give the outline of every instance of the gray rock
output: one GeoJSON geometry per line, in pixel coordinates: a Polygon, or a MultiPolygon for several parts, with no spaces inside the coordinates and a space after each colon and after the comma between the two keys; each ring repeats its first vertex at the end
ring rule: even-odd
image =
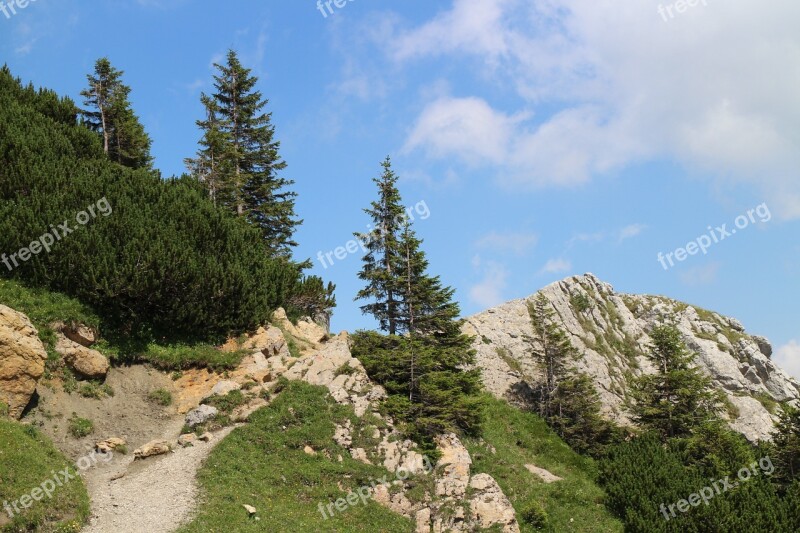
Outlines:
{"type": "MultiPolygon", "coordinates": [[[[644,356],[650,343],[648,332],[665,320],[674,320],[687,346],[696,354],[695,362],[702,372],[711,377],[714,386],[731,397],[736,394],[751,398],[764,393],[779,401],[800,400],[800,384],[770,361],[772,348],[766,338],[748,335],[740,322],[663,297],[621,294],[591,274],[569,278],[549,285],[540,291],[551,302],[560,325],[581,355],[576,363],[576,368],[592,377],[601,400],[605,417],[624,425],[630,425],[630,414],[624,405],[624,392],[628,386],[625,374],[639,375],[656,371],[644,356]],[[588,296],[591,305],[581,313],[573,309],[572,298],[578,295],[588,296]]],[[[463,327],[465,333],[475,336],[476,363],[481,368],[484,385],[495,396],[523,405],[530,401],[530,383],[538,379],[541,372],[530,354],[528,339],[532,332],[526,304],[536,298],[536,293],[529,298],[512,301],[468,318],[463,327]],[[484,343],[483,337],[491,339],[492,343],[484,343]]],[[[741,416],[729,424],[752,441],[769,438],[773,426],[772,417],[758,401],[742,404],[741,416]]]]}
{"type": "Polygon", "coordinates": [[[209,405],[200,405],[199,407],[186,414],[185,421],[188,426],[193,428],[210,420],[218,414],[217,408],[209,405]]]}
{"type": "Polygon", "coordinates": [[[758,346],[761,353],[767,357],[771,357],[773,353],[773,348],[769,340],[762,336],[751,336],[758,346]]]}

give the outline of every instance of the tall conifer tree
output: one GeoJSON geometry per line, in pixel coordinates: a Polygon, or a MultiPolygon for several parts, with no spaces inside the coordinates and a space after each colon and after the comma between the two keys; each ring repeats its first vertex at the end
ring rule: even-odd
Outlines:
{"type": "Polygon", "coordinates": [[[186,158],[185,163],[191,174],[208,188],[210,199],[216,204],[219,190],[228,172],[228,161],[224,156],[226,145],[229,141],[229,134],[222,129],[222,125],[219,115],[219,109],[215,99],[203,93],[200,98],[207,116],[204,120],[198,120],[197,124],[203,133],[202,137],[199,143],[201,148],[197,153],[196,159],[186,158]]]}
{"type": "Polygon", "coordinates": [[[187,160],[189,168],[197,179],[204,181],[220,204],[227,207],[239,216],[245,217],[261,230],[267,248],[276,256],[290,257],[292,248],[297,244],[293,239],[295,228],[303,222],[296,219],[295,208],[296,193],[287,189],[295,182],[281,177],[280,173],[287,167],[279,154],[280,142],[276,140],[271,113],[263,112],[269,101],[255,87],[259,79],[242,65],[236,53],[230,50],[224,64],[214,64],[219,73],[214,76],[215,93],[209,97],[203,94],[202,102],[206,111],[206,120],[197,122],[204,134],[200,142],[201,148],[196,158],[187,160]]]}
{"type": "Polygon", "coordinates": [[[693,364],[694,354],[688,351],[680,336],[678,329],[672,325],[662,325],[653,329],[650,334],[652,341],[651,349],[646,355],[656,368],[656,374],[646,374],[633,380],[633,396],[636,401],[633,409],[635,420],[642,425],[659,433],[664,441],[670,438],[690,436],[696,428],[717,419],[720,408],[720,393],[713,390],[710,379],[702,374],[693,364]]]}
{"type": "Polygon", "coordinates": [[[373,227],[369,233],[355,233],[356,237],[366,244],[367,252],[363,259],[364,265],[359,274],[360,279],[367,282],[367,286],[357,294],[356,300],[372,300],[360,308],[362,312],[373,315],[378,321],[381,330],[393,335],[398,333],[398,321],[399,311],[397,296],[400,289],[397,270],[401,253],[399,237],[404,219],[404,210],[397,185],[398,177],[392,170],[390,158],[388,156],[382,164],[383,172],[380,177],[373,179],[378,188],[378,199],[372,202],[370,208],[364,210],[371,218],[373,227]]]}
{"type": "Polygon", "coordinates": [[[131,89],[122,82],[123,71],[118,70],[112,66],[107,57],[96,60],[94,73],[87,75],[89,87],[80,93],[89,109],[82,111],[86,125],[102,135],[104,151],[112,160],[131,168],[149,168],[153,162],[150,153],[151,141],[138,118],[133,111],[129,99],[131,89]]]}

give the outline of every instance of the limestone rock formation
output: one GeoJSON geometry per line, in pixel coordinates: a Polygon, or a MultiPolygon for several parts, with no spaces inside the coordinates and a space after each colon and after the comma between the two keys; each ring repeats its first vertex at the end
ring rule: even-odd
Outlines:
{"type": "Polygon", "coordinates": [[[50,324],[51,329],[61,333],[70,340],[88,348],[95,344],[98,339],[98,332],[95,328],[79,323],[71,323],[67,324],[61,321],[50,324]]]}
{"type": "Polygon", "coordinates": [[[57,333],[57,341],[55,349],[63,358],[66,365],[74,370],[83,377],[95,379],[103,379],[109,371],[109,363],[106,357],[98,351],[91,349],[68,338],[65,334],[57,333]]]}
{"type": "MultiPolygon", "coordinates": [[[[739,416],[729,421],[731,426],[752,441],[768,438],[773,426],[773,416],[762,402],[765,398],[780,402],[800,398],[800,384],[771,361],[772,348],[766,338],[748,335],[737,320],[663,297],[621,294],[591,274],[569,278],[550,285],[540,291],[553,304],[558,321],[582,356],[577,362],[577,368],[593,378],[607,417],[623,424],[629,423],[629,415],[622,404],[629,393],[625,373],[636,375],[654,370],[643,355],[650,342],[648,331],[665,320],[674,320],[688,348],[696,353],[696,364],[739,410],[739,416]]],[[[477,364],[482,368],[484,384],[495,396],[525,404],[527,384],[538,378],[538,371],[529,351],[528,338],[532,332],[526,305],[533,297],[512,301],[468,318],[464,326],[465,332],[476,336],[477,364]]]]}
{"type": "Polygon", "coordinates": [[[159,440],[155,440],[148,443],[139,448],[134,451],[134,458],[138,460],[154,456],[166,454],[170,452],[171,448],[168,442],[159,440]]]}
{"type": "Polygon", "coordinates": [[[191,411],[186,415],[185,420],[186,425],[192,428],[208,421],[215,417],[218,413],[218,409],[212,406],[203,404],[191,411]]]}
{"type": "Polygon", "coordinates": [[[4,305],[0,305],[0,401],[7,406],[9,416],[19,418],[35,392],[38,381],[44,373],[47,355],[37,331],[26,316],[4,305]]]}

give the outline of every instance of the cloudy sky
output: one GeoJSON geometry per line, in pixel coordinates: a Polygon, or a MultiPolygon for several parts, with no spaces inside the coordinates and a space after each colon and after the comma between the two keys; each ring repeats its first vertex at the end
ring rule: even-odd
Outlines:
{"type": "Polygon", "coordinates": [[[77,98],[95,59],[106,54],[125,73],[136,109],[153,139],[157,165],[166,176],[183,172],[182,160],[196,150],[200,92],[210,90],[213,63],[233,47],[260,78],[289,167],[285,176],[296,180],[302,226],[298,255],[315,259],[315,272],[339,284],[339,308],[333,322],[337,330],[373,326],[351,300],[358,288],[359,253],[325,266],[316,258],[343,245],[369,222],[361,211],[374,195],[371,182],[387,154],[393,157],[407,205],[421,206],[416,224],[436,273],[455,288],[465,314],[529,294],[554,280],[591,271],[621,291],[662,294],[740,318],[749,331],[769,336],[783,365],[800,377],[800,325],[798,315],[800,260],[800,96],[800,3],[793,1],[702,0],[680,12],[674,4],[652,0],[351,0],[329,10],[312,0],[244,0],[221,3],[183,0],[111,0],[91,3],[39,0],[7,17],[0,12],[0,57],[21,78],[77,98]]]}

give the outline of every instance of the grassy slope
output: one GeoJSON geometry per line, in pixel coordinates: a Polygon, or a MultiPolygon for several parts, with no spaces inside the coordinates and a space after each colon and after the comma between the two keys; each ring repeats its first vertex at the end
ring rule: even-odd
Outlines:
{"type": "Polygon", "coordinates": [[[359,424],[351,408],[339,405],[329,396],[327,389],[293,381],[266,407],[251,415],[249,424],[239,428],[218,445],[200,472],[199,479],[205,496],[199,516],[180,531],[186,533],[269,531],[296,532],[409,532],[414,530],[411,522],[371,501],[365,506],[361,502],[325,521],[317,506],[345,496],[347,491],[353,490],[387,474],[385,469],[356,461],[332,440],[336,423],[348,418],[359,424]],[[257,507],[259,521],[248,519],[243,503],[257,507]],[[307,444],[319,453],[314,456],[304,453],[303,449],[307,444]],[[336,461],[339,454],[344,458],[342,462],[336,461]],[[331,459],[326,457],[322,450],[327,451],[331,459]]]}
{"type": "MultiPolygon", "coordinates": [[[[192,345],[178,344],[162,345],[150,342],[133,342],[121,338],[114,341],[103,339],[94,348],[102,352],[113,361],[137,361],[146,362],[161,370],[181,370],[193,367],[201,368],[206,367],[216,371],[235,369],[240,363],[246,352],[223,352],[208,344],[196,344],[192,345]]],[[[68,296],[42,289],[30,288],[18,282],[0,278],[0,303],[27,315],[35,326],[52,359],[58,359],[53,350],[56,338],[49,325],[56,321],[80,323],[96,327],[100,326],[100,318],[88,307],[68,296]]]]}
{"type": "Polygon", "coordinates": [[[507,403],[493,398],[488,401],[483,442],[478,439],[466,439],[465,443],[473,458],[473,473],[488,473],[496,479],[514,506],[523,532],[537,531],[521,520],[521,512],[528,503],[534,500],[539,502],[547,513],[548,526],[545,530],[560,533],[570,531],[586,533],[593,532],[623,532],[622,524],[610,515],[603,503],[604,494],[594,481],[597,468],[592,460],[576,454],[535,415],[518,410],[507,403]],[[525,468],[525,464],[533,464],[565,479],[551,484],[543,483],[525,468]],[[487,443],[496,448],[496,454],[487,450],[487,443]]]}
{"type": "MultiPolygon", "coordinates": [[[[69,465],[68,461],[57,451],[49,441],[31,427],[0,419],[0,504],[5,501],[12,502],[27,494],[47,480],[53,478],[51,471],[61,471],[69,465]]],[[[89,515],[89,498],[83,483],[79,477],[56,489],[51,499],[41,500],[15,518],[10,524],[5,510],[0,509],[0,531],[9,532],[23,531],[62,532],[78,531],[89,515]]]]}

